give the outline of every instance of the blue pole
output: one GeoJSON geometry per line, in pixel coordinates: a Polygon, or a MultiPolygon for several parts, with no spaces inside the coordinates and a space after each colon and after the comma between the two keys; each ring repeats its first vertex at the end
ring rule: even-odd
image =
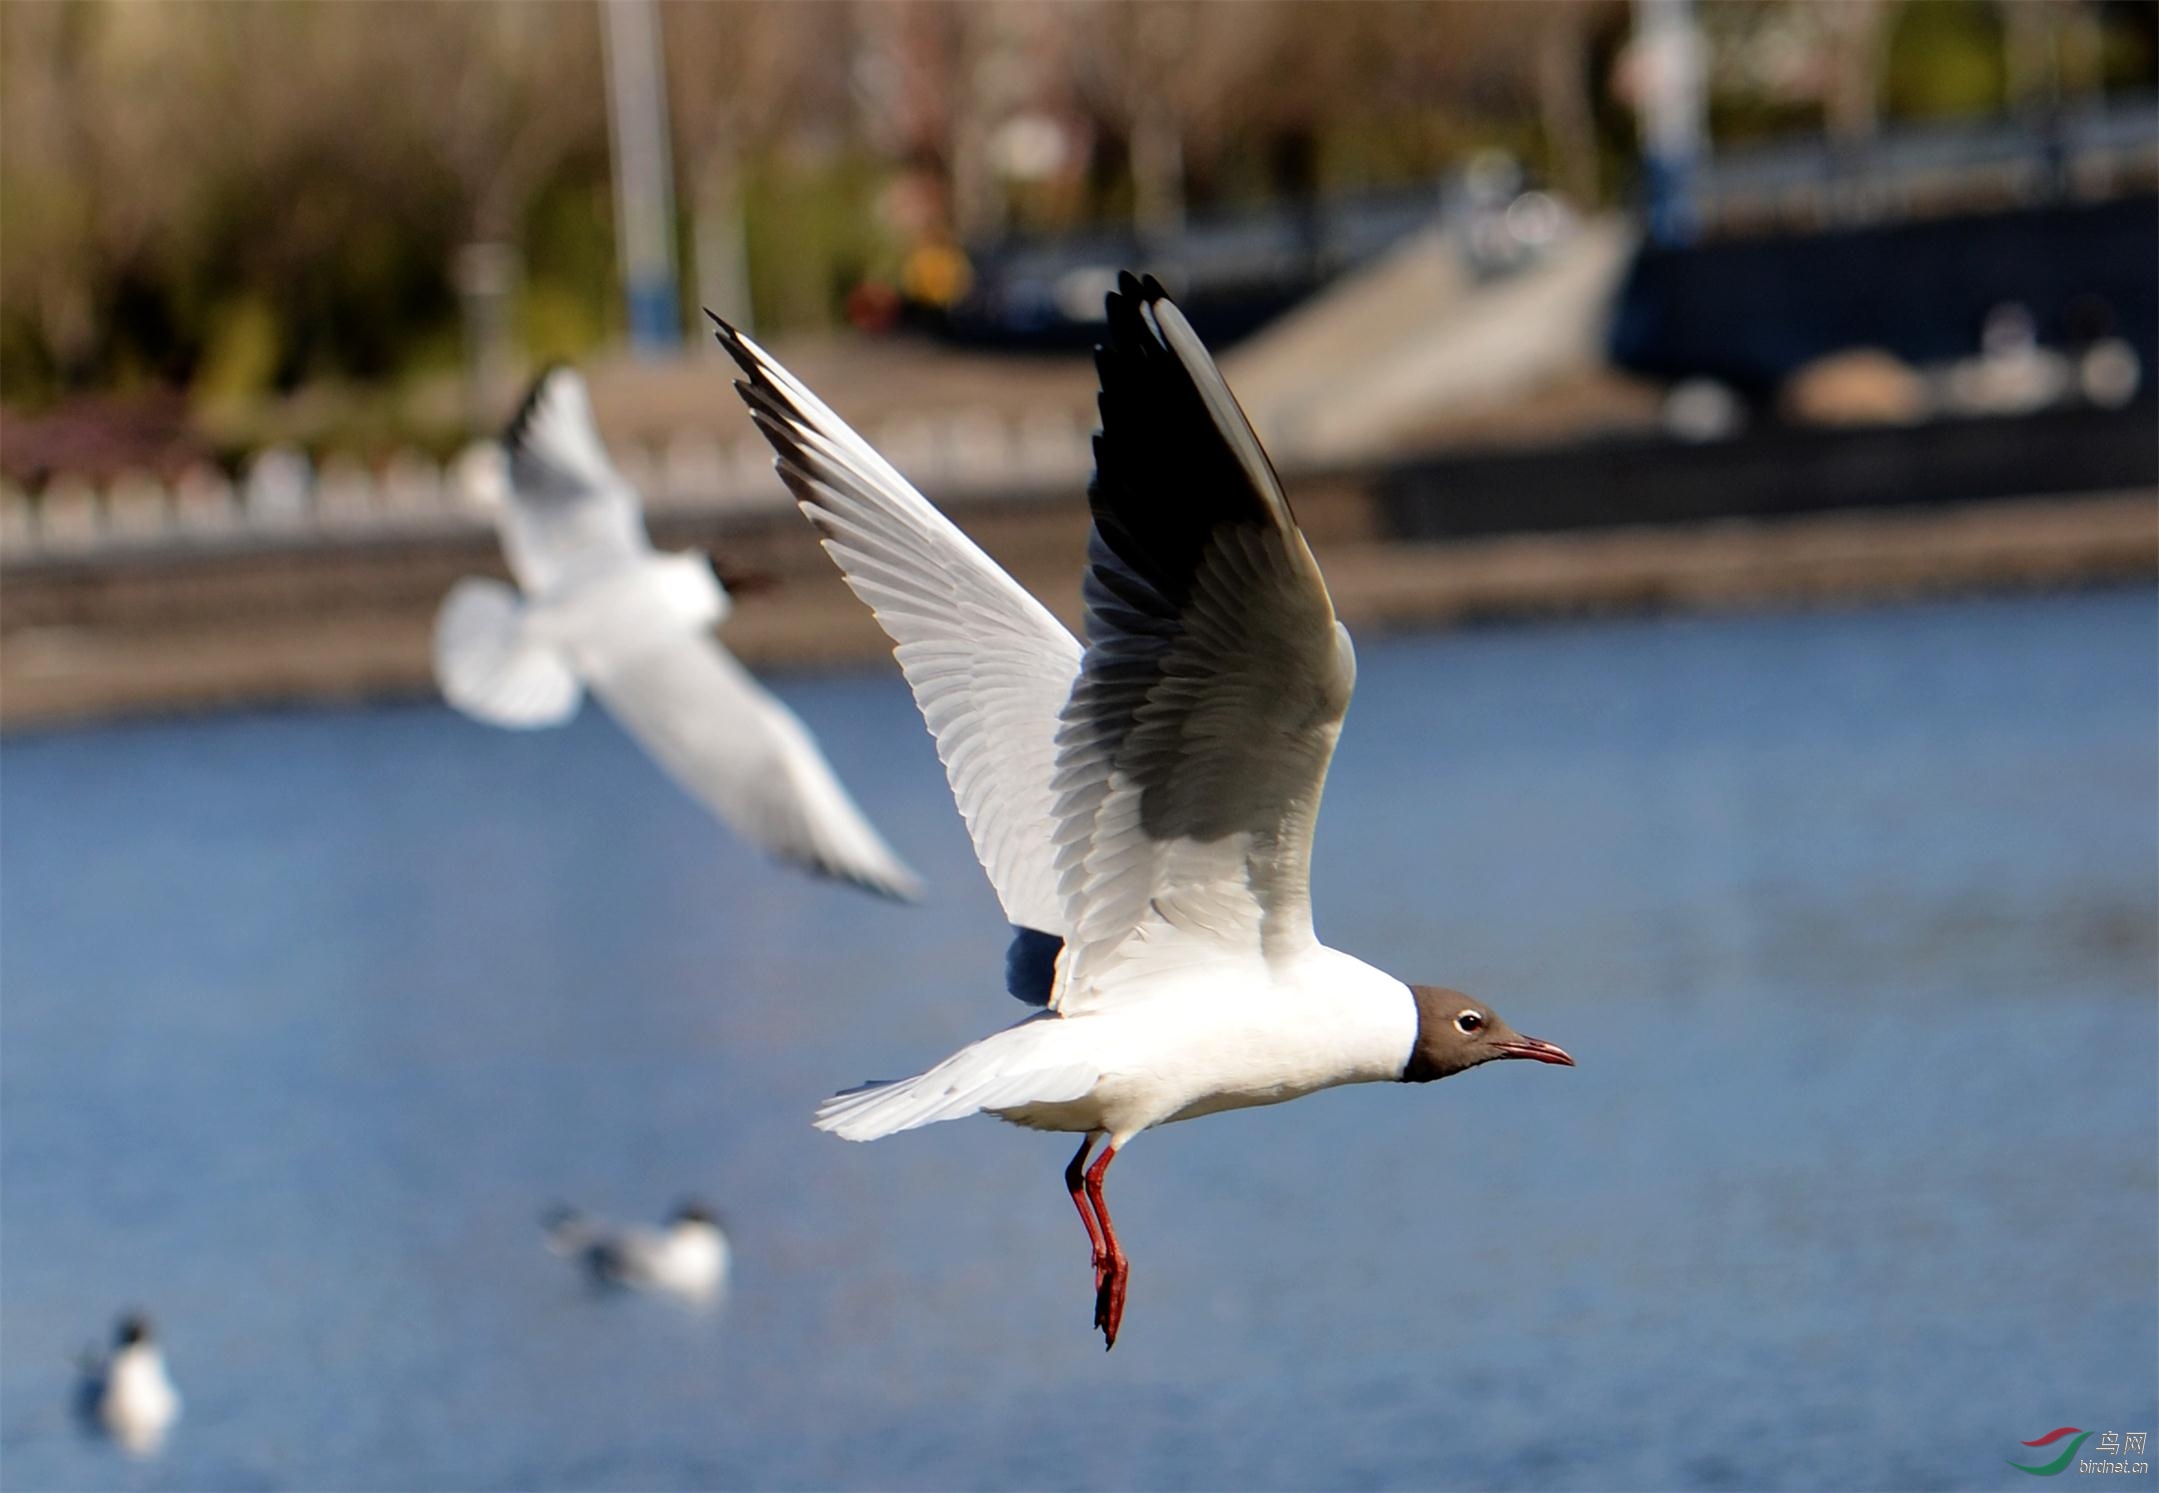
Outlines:
{"type": "Polygon", "coordinates": [[[1647,224],[1653,242],[1675,244],[1691,241],[1699,230],[1699,214],[1695,198],[1695,176],[1707,150],[1707,46],[1696,21],[1691,0],[1635,0],[1637,106],[1643,154],[1647,224]]]}
{"type": "Polygon", "coordinates": [[[632,350],[644,356],[668,356],[681,349],[681,324],[675,254],[672,166],[658,14],[652,0],[599,0],[606,65],[619,257],[632,350]]]}

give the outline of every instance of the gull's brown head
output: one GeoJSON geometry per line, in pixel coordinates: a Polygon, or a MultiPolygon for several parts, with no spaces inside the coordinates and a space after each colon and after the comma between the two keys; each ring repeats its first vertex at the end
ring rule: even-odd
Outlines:
{"type": "Polygon", "coordinates": [[[1418,1016],[1416,1039],[1401,1077],[1404,1082],[1430,1082],[1495,1059],[1526,1059],[1573,1067],[1574,1059],[1556,1044],[1518,1034],[1484,1003],[1455,990],[1439,987],[1410,985],[1418,1016]]]}

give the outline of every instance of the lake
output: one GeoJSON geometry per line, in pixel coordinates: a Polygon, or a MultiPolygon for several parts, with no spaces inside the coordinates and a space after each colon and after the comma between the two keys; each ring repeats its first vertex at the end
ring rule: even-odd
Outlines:
{"type": "Polygon", "coordinates": [[[2023,1442],[2056,1427],[2159,1432],[2159,603],[2144,589],[1835,612],[1500,628],[1364,640],[1359,688],[1329,787],[1313,873],[1321,936],[1409,979],[1462,986],[1581,1065],[1499,1064],[1436,1086],[1375,1085],[1143,1135],[1114,1169],[1111,1201],[1135,1271],[1117,1351],[1093,1334],[1086,1242],[1059,1180],[1070,1143],[976,1119],[857,1147],[811,1130],[809,1110],[835,1087],[911,1072],[1025,1011],[1001,992],[1002,925],[896,670],[777,679],[875,820],[931,884],[924,907],[897,907],[776,869],[713,825],[592,708],[563,731],[510,735],[426,706],[238,715],[22,736],[0,744],[0,1474],[10,1488],[1620,1488],[2025,1486],[2023,1442]],[[657,1218],[687,1193],[718,1204],[737,1246],[734,1295],[716,1314],[591,1291],[540,1245],[537,1216],[565,1199],[612,1217],[657,1218]],[[131,1303],[158,1316],[188,1409],[162,1459],[134,1465],[68,1419],[73,1357],[131,1303]]]}

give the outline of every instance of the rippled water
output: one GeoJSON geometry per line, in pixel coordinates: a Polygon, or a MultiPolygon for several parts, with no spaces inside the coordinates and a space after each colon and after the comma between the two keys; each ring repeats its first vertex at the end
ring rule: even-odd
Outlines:
{"type": "Polygon", "coordinates": [[[934,886],[928,907],[903,910],[773,871],[698,815],[604,718],[529,737],[487,731],[433,708],[257,715],[19,738],[1,748],[0,1450],[8,1487],[2009,1487],[2018,1442],[2060,1425],[2159,1433],[2159,662],[2151,592],[1833,614],[1500,630],[1369,641],[1316,855],[1321,934],[1409,977],[1459,983],[1578,1055],[1577,1070],[1506,1064],[1433,1087],[1374,1086],[1149,1134],[1115,1170],[1112,1203],[1136,1264],[1124,1341],[1107,1357],[1092,1333],[1085,1242],[1058,1181],[1067,1143],[974,1120],[858,1148],[811,1131],[806,1113],[832,1087],[918,1065],[1022,1012],[999,991],[1000,923],[894,674],[780,681],[868,807],[934,886]],[[688,1191],[717,1200],[738,1242],[737,1294],[717,1317],[589,1294],[538,1244],[535,1215],[559,1198],[619,1215],[656,1215],[688,1191]],[[161,1317],[189,1411],[162,1461],[135,1468],[69,1425],[70,1359],[129,1302],[161,1317]]]}

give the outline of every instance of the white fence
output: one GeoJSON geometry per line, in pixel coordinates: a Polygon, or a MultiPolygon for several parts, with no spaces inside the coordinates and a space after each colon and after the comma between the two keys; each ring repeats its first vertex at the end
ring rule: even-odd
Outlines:
{"type": "MultiPolygon", "coordinates": [[[[292,447],[267,447],[244,462],[236,479],[216,467],[196,467],[169,482],[146,472],[123,472],[102,485],[71,475],[55,476],[35,495],[0,488],[0,560],[6,563],[232,547],[303,546],[489,528],[500,489],[500,451],[481,441],[443,465],[407,449],[374,466],[335,452],[316,463],[292,447]]],[[[1060,412],[1032,412],[1015,418],[985,409],[898,418],[868,434],[873,444],[935,500],[1078,494],[1091,470],[1091,426],[1060,412]]],[[[752,434],[727,443],[704,431],[682,431],[659,445],[623,445],[614,452],[616,464],[655,516],[783,511],[791,501],[773,470],[770,446],[752,434]]]]}

